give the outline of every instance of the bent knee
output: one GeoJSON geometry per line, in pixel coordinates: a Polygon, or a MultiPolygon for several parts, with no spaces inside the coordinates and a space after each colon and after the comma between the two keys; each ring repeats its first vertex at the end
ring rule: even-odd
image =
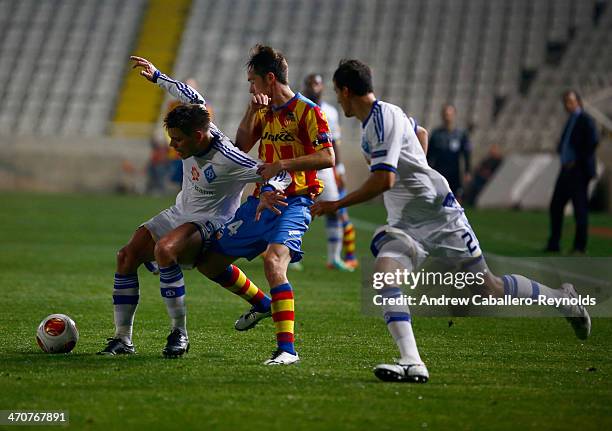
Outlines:
{"type": "Polygon", "coordinates": [[[273,284],[276,282],[282,282],[286,277],[286,270],[288,263],[289,259],[273,252],[267,252],[264,258],[264,269],[266,277],[271,284],[273,284]]]}
{"type": "Polygon", "coordinates": [[[134,254],[131,249],[127,246],[124,246],[118,251],[116,256],[117,264],[120,266],[126,266],[128,265],[135,260],[135,258],[134,254]]]}
{"type": "Polygon", "coordinates": [[[176,242],[171,239],[166,238],[162,238],[155,244],[154,253],[156,260],[176,260],[178,257],[178,247],[176,242]]]}

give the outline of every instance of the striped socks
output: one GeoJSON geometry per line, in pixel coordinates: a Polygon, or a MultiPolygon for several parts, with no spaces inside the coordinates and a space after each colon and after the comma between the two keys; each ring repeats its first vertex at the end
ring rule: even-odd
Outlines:
{"type": "Polygon", "coordinates": [[[563,296],[563,291],[559,289],[552,289],[537,282],[521,275],[512,274],[510,275],[503,275],[502,278],[504,286],[504,295],[508,295],[512,297],[521,298],[529,298],[536,299],[540,295],[553,298],[558,298],[563,296]]]}
{"type": "Polygon", "coordinates": [[[327,263],[331,264],[342,260],[341,254],[342,250],[342,242],[343,230],[337,215],[332,215],[327,218],[326,222],[327,244],[327,263]]]}
{"type": "Polygon", "coordinates": [[[257,311],[262,312],[266,312],[270,310],[271,300],[267,295],[253,283],[252,283],[240,269],[234,265],[230,265],[219,275],[212,279],[223,287],[235,294],[240,296],[254,306],[257,311]]]}
{"type": "MultiPolygon", "coordinates": [[[[388,329],[400,351],[401,358],[399,362],[402,364],[421,364],[423,362],[419,354],[411,323],[411,316],[407,305],[383,305],[383,313],[388,329]]],[[[384,298],[400,298],[403,292],[397,287],[389,287],[380,291],[384,298]]]]}
{"type": "Polygon", "coordinates": [[[294,355],[296,354],[294,346],[294,300],[292,288],[290,283],[284,283],[271,289],[272,303],[271,302],[272,316],[275,327],[278,348],[294,355]]]}
{"type": "Polygon", "coordinates": [[[355,251],[356,247],[355,243],[356,239],[356,235],[354,226],[347,217],[343,223],[343,245],[344,257],[346,261],[355,260],[355,251]]]}
{"type": "Polygon", "coordinates": [[[116,273],[114,279],[113,302],[114,306],[115,338],[121,339],[125,344],[132,345],[132,337],[134,317],[139,299],[139,284],[137,274],[123,275],[116,273]]]}
{"type": "Polygon", "coordinates": [[[182,271],[178,263],[168,267],[159,267],[160,277],[160,291],[167,309],[168,314],[171,320],[172,329],[180,329],[185,335],[187,334],[186,325],[186,318],[185,291],[184,280],[182,271]]]}

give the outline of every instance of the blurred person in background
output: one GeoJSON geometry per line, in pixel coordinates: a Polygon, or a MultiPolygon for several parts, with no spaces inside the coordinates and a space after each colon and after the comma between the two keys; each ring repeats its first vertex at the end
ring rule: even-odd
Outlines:
{"type": "MultiPolygon", "coordinates": [[[[341,162],[338,149],[341,141],[341,130],[339,124],[339,116],[336,108],[322,99],[324,88],[323,78],[321,74],[313,73],[305,76],[303,94],[321,107],[327,118],[333,140],[333,146],[336,157],[336,166],[318,171],[317,176],[324,184],[324,189],[318,199],[325,200],[337,200],[345,195],[344,182],[345,168],[341,162]]],[[[327,250],[327,268],[352,272],[358,264],[354,254],[355,248],[355,230],[349,218],[347,208],[343,208],[336,213],[326,216],[327,250]],[[343,244],[346,252],[344,261],[342,258],[343,244]]]]}
{"type": "Polygon", "coordinates": [[[429,149],[427,153],[428,164],[445,177],[448,182],[452,192],[460,201],[463,193],[463,182],[468,183],[471,179],[470,175],[471,147],[467,131],[456,127],[456,108],[451,104],[446,103],[442,108],[441,114],[443,125],[433,130],[429,142],[429,149]],[[464,160],[463,179],[461,174],[460,162],[462,156],[464,160]]]}
{"type": "Polygon", "coordinates": [[[545,251],[550,252],[559,252],[564,213],[564,209],[568,201],[572,201],[576,226],[573,248],[573,253],[581,254],[586,253],[588,225],[588,186],[590,181],[596,174],[595,150],[599,140],[594,120],[584,111],[580,95],[574,90],[567,90],[562,97],[564,107],[569,115],[564,127],[557,149],[560,156],[561,168],[556,183],[549,209],[550,219],[550,236],[545,251]]]}
{"type": "Polygon", "coordinates": [[[169,148],[173,149],[166,144],[167,143],[152,135],[150,142],[151,151],[147,167],[147,178],[146,191],[151,194],[158,195],[163,195],[166,191],[166,183],[170,167],[169,152],[169,148]]]}
{"type": "Polygon", "coordinates": [[[503,157],[501,150],[498,144],[492,144],[489,149],[487,155],[478,165],[474,170],[473,180],[466,184],[463,204],[471,206],[476,204],[477,199],[487,183],[501,164],[503,157]]]}

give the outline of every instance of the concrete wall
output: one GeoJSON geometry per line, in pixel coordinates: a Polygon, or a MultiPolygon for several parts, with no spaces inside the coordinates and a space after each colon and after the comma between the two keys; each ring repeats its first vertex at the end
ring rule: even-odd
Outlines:
{"type": "Polygon", "coordinates": [[[14,136],[0,136],[0,190],[17,190],[59,192],[107,192],[122,189],[141,191],[144,186],[146,163],[150,154],[149,144],[146,140],[101,138],[14,136]]]}

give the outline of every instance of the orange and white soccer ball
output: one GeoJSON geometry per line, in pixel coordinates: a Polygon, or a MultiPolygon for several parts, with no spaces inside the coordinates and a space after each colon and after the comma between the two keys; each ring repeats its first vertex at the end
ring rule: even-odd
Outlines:
{"type": "Polygon", "coordinates": [[[43,351],[49,353],[69,353],[75,346],[79,337],[78,329],[74,321],[69,317],[63,314],[52,314],[43,319],[38,328],[36,338],[38,344],[43,351]]]}

